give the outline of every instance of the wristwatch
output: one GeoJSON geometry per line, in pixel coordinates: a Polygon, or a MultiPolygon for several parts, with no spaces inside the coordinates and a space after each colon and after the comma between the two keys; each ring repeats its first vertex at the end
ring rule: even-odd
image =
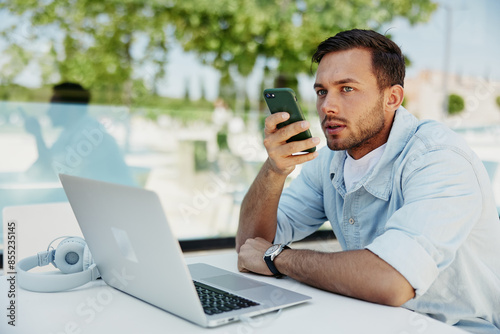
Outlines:
{"type": "Polygon", "coordinates": [[[291,249],[285,244],[275,244],[268,248],[263,257],[263,258],[271,272],[273,273],[274,277],[279,278],[283,276],[277,269],[273,262],[276,257],[285,249],[291,249]]]}

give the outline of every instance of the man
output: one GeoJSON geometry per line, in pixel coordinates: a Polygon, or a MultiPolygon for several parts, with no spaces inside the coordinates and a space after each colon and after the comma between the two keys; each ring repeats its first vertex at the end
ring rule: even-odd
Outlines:
{"type": "Polygon", "coordinates": [[[48,115],[54,127],[59,127],[63,129],[55,142],[49,148],[42,134],[40,125],[37,119],[32,117],[26,118],[25,123],[26,130],[34,136],[37,145],[38,157],[34,164],[26,172],[29,179],[38,181],[43,180],[57,180],[57,174],[62,173],[129,185],[134,185],[129,169],[124,160],[123,155],[114,138],[108,134],[103,125],[95,119],[88,115],[88,104],[90,100],[90,92],[77,83],[66,82],[54,86],[48,115]]]}
{"type": "Polygon", "coordinates": [[[321,43],[313,57],[318,66],[314,88],[317,95],[317,109],[328,146],[318,152],[302,155],[291,155],[318,144],[318,138],[288,143],[286,139],[310,127],[305,120],[277,130],[277,125],[288,118],[288,113],[277,113],[266,118],[264,143],[269,156],[243,201],[237,238],[238,266],[241,271],[250,271],[266,275],[283,274],[321,289],[381,304],[405,307],[474,332],[500,333],[500,224],[487,174],[481,162],[458,135],[437,122],[431,121],[420,122],[402,107],[405,68],[404,59],[398,46],[387,38],[373,31],[353,30],[339,33],[321,43]],[[312,233],[328,219],[343,251],[328,253],[271,246],[299,240],[312,233]],[[285,179],[297,165],[307,161],[300,174],[287,189],[283,190],[285,179]]]}

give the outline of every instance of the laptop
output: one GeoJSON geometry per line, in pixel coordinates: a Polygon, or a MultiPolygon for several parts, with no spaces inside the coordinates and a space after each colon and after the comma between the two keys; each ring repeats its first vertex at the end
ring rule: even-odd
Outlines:
{"type": "Polygon", "coordinates": [[[305,302],[311,297],[285,289],[202,263],[186,265],[178,240],[173,235],[157,194],[149,190],[87,179],[60,174],[60,178],[67,197],[103,280],[109,285],[117,289],[184,319],[204,327],[213,327],[305,302]]]}

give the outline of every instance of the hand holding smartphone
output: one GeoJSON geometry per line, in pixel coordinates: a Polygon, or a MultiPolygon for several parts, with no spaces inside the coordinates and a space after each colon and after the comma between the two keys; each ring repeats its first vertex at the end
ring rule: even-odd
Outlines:
{"type": "MultiPolygon", "coordinates": [[[[289,88],[273,88],[264,90],[264,97],[269,109],[272,114],[279,112],[286,112],[290,114],[290,118],[287,120],[277,125],[278,128],[281,128],[292,123],[305,120],[295,94],[293,90],[289,88]]],[[[301,141],[312,137],[309,129],[290,138],[286,142],[301,141]]],[[[305,153],[311,153],[315,151],[317,147],[313,147],[303,151],[305,153]]]]}

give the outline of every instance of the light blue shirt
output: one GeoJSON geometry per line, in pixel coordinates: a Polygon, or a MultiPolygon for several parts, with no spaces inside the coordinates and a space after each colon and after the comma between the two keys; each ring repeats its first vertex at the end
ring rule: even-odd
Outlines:
{"type": "Polygon", "coordinates": [[[488,175],[482,163],[459,135],[436,121],[419,121],[402,107],[397,112],[385,151],[377,164],[348,193],[345,189],[343,171],[346,152],[322,149],[316,159],[305,164],[300,174],[283,193],[279,204],[276,243],[300,240],[313,232],[328,220],[343,250],[368,249],[400,272],[415,289],[416,297],[407,302],[404,307],[476,333],[500,333],[500,224],[488,175]]]}

